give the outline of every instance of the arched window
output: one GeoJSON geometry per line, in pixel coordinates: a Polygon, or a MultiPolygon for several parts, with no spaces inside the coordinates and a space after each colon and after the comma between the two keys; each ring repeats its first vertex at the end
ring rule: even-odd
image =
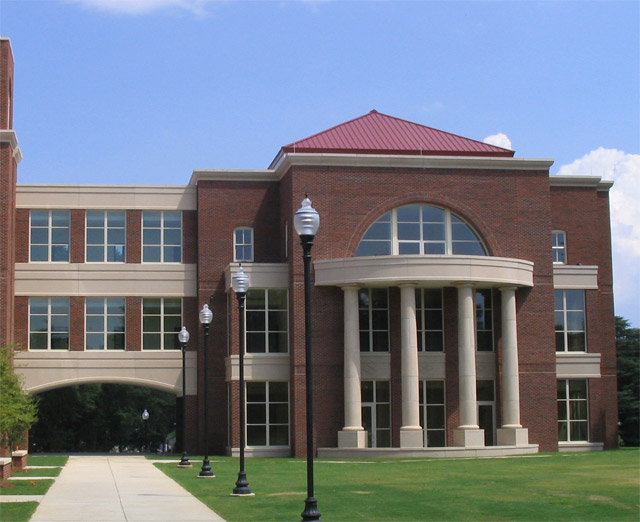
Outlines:
{"type": "Polygon", "coordinates": [[[448,210],[434,206],[414,204],[397,208],[383,215],[371,225],[361,240],[355,256],[402,255],[474,255],[483,256],[487,255],[486,249],[472,228],[460,218],[448,210]]]}

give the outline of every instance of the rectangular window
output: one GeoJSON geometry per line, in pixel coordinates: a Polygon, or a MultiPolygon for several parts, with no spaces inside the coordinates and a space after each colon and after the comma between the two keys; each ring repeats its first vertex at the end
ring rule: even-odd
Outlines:
{"type": "Polygon", "coordinates": [[[390,385],[389,381],[362,381],[361,391],[362,407],[362,416],[363,426],[368,434],[368,447],[391,447],[391,414],[390,391],[390,385]]]}
{"type": "Polygon", "coordinates": [[[142,217],[143,262],[158,263],[180,263],[182,260],[182,213],[179,211],[144,211],[142,217]]]}
{"type": "Polygon", "coordinates": [[[86,298],[85,303],[85,350],[125,350],[125,298],[86,298]]]}
{"type": "Polygon", "coordinates": [[[70,302],[68,297],[46,298],[37,298],[33,297],[29,299],[29,350],[69,350],[69,316],[70,302]]]}
{"type": "Polygon", "coordinates": [[[288,382],[246,382],[246,392],[247,446],[289,446],[289,405],[288,382]]]}
{"type": "Polygon", "coordinates": [[[446,435],[445,392],[444,381],[438,380],[419,380],[420,410],[420,423],[423,428],[425,438],[424,445],[428,447],[446,447],[446,435]]]}
{"type": "Polygon", "coordinates": [[[566,442],[589,441],[588,405],[588,384],[587,380],[581,379],[558,380],[557,396],[558,410],[558,440],[561,442],[566,442]]]}
{"type": "Polygon", "coordinates": [[[479,427],[484,431],[485,446],[491,446],[495,445],[495,429],[496,425],[495,410],[495,384],[494,380],[477,380],[476,384],[478,423],[479,427]]]}
{"type": "Polygon", "coordinates": [[[178,333],[181,329],[182,325],[182,299],[178,298],[143,298],[142,302],[143,314],[142,318],[143,324],[143,350],[159,350],[180,349],[180,345],[178,339],[178,333]]]}
{"type": "Polygon", "coordinates": [[[566,264],[566,235],[564,231],[559,231],[555,230],[557,231],[552,231],[552,243],[553,259],[553,263],[558,264],[566,264]]]}
{"type": "Polygon", "coordinates": [[[86,262],[125,262],[125,233],[126,215],[124,211],[86,211],[86,262]]]}
{"type": "Polygon", "coordinates": [[[492,293],[491,289],[476,290],[475,298],[476,302],[476,324],[477,346],[477,351],[489,352],[493,351],[493,325],[492,302],[492,293]]]}
{"type": "Polygon", "coordinates": [[[556,352],[569,351],[586,351],[586,318],[585,295],[584,290],[555,290],[555,318],[556,352]]]}
{"type": "Polygon", "coordinates": [[[421,352],[442,352],[444,348],[443,321],[442,289],[416,289],[416,316],[418,336],[418,350],[421,352]]]}
{"type": "Polygon", "coordinates": [[[243,227],[234,229],[234,261],[239,262],[245,261],[246,262],[253,262],[253,229],[251,228],[243,227]]]}
{"type": "Polygon", "coordinates": [[[385,288],[367,288],[359,290],[359,314],[360,348],[360,352],[389,352],[389,323],[388,290],[385,288]]]}
{"type": "Polygon", "coordinates": [[[247,292],[246,307],[246,341],[247,353],[288,353],[288,291],[284,289],[251,289],[247,292]]]}
{"type": "Polygon", "coordinates": [[[35,262],[69,262],[70,238],[70,212],[65,210],[52,211],[46,210],[30,210],[30,261],[35,262]]]}

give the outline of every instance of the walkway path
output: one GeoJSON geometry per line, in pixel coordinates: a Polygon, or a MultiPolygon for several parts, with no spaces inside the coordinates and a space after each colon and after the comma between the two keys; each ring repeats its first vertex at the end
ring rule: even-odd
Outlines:
{"type": "Polygon", "coordinates": [[[71,456],[59,476],[41,501],[30,522],[80,521],[85,522],[93,521],[110,522],[182,521],[186,522],[207,521],[225,522],[218,515],[155,467],[150,461],[141,456],[71,456]]]}

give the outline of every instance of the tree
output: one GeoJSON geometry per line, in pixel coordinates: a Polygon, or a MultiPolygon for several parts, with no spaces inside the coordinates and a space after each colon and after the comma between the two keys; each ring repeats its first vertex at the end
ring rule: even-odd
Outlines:
{"type": "Polygon", "coordinates": [[[616,316],[617,377],[618,389],[618,404],[620,428],[619,433],[624,446],[640,446],[640,328],[631,328],[629,322],[621,317],[616,316]]]}
{"type": "Polygon", "coordinates": [[[23,390],[19,376],[15,372],[12,360],[13,346],[0,347],[0,440],[2,446],[7,445],[9,452],[17,447],[27,431],[37,420],[37,405],[35,400],[23,390]]]}

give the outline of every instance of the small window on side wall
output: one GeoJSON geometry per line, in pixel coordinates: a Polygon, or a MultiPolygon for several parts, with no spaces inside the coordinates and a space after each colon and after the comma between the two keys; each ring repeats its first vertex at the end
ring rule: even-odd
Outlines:
{"type": "Polygon", "coordinates": [[[566,253],[566,234],[564,231],[556,230],[552,232],[552,240],[553,262],[555,264],[566,264],[567,260],[566,253]]]}
{"type": "Polygon", "coordinates": [[[241,227],[234,230],[234,261],[239,262],[253,262],[253,229],[248,227],[241,227]]]}

